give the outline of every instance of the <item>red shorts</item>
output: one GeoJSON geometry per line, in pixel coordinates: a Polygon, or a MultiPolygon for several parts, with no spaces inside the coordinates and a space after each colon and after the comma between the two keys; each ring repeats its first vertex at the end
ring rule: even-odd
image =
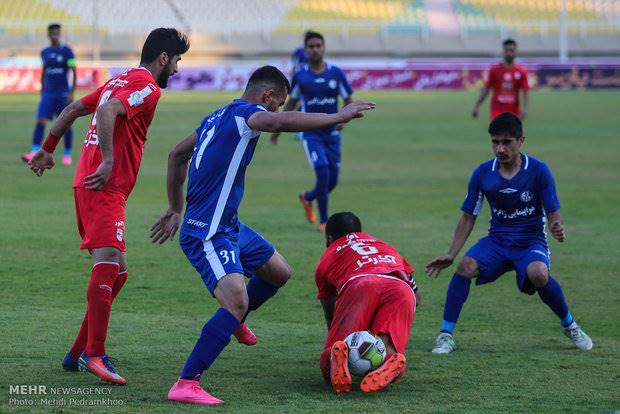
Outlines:
{"type": "Polygon", "coordinates": [[[90,250],[103,247],[114,247],[125,253],[126,249],[125,240],[125,214],[126,196],[120,193],[88,190],[82,187],[74,188],[74,195],[78,230],[82,240],[80,248],[90,250]]]}
{"type": "Polygon", "coordinates": [[[351,332],[367,330],[376,335],[382,333],[389,335],[397,352],[401,353],[405,351],[414,317],[415,311],[415,297],[410,286],[403,281],[379,276],[363,276],[349,282],[336,300],[333,318],[320,361],[320,366],[324,376],[329,377],[329,358],[331,347],[335,341],[344,340],[351,332]]]}

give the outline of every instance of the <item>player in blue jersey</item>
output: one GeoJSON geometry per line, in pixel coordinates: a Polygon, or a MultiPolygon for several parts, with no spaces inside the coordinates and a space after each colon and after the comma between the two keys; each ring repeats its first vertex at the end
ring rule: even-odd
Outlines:
{"type": "Polygon", "coordinates": [[[285,75],[273,66],[264,66],[253,73],[241,98],[207,116],[196,130],[174,148],[169,157],[167,184],[169,207],[152,228],[151,240],[161,243],[173,237],[179,226],[183,202],[183,184],[188,174],[186,211],[181,224],[180,243],[185,255],[201,276],[206,286],[221,306],[203,327],[202,333],[188,359],[179,379],[170,390],[168,396],[170,400],[196,404],[215,405],[223,402],[202,389],[199,382],[202,374],[215,360],[229,342],[231,335],[246,337],[252,332],[243,323],[249,311],[254,311],[277,292],[293,273],[284,259],[265,238],[238,220],[237,211],[243,197],[245,172],[252,158],[261,132],[292,132],[325,128],[361,117],[364,111],[375,108],[372,102],[354,102],[334,114],[290,112],[276,112],[284,103],[290,87],[285,75]],[[250,277],[247,287],[244,277],[250,277]]]}
{"type": "MultiPolygon", "coordinates": [[[[305,34],[305,49],[309,64],[303,66],[294,76],[292,80],[290,96],[283,111],[292,111],[301,100],[301,112],[338,113],[338,97],[342,97],[346,106],[353,101],[351,97],[353,91],[341,69],[335,66],[327,64],[323,59],[325,51],[324,37],[320,34],[310,31],[305,34]]],[[[339,175],[341,155],[340,151],[341,141],[340,132],[343,125],[336,125],[305,132],[301,135],[308,160],[315,170],[316,181],[313,189],[299,194],[299,199],[303,207],[307,220],[311,223],[316,223],[316,217],[311,203],[316,199],[318,205],[320,220],[319,230],[323,231],[328,218],[328,195],[337,185],[339,175]]],[[[277,143],[279,133],[271,135],[271,143],[277,143]]]]}
{"type": "MultiPolygon", "coordinates": [[[[21,155],[23,161],[28,162],[41,147],[46,124],[56,115],[57,117],[67,105],[72,102],[77,78],[75,57],[73,52],[69,46],[60,44],[61,30],[60,24],[55,23],[48,26],[48,37],[51,45],[41,51],[42,66],[41,83],[41,97],[37,112],[37,122],[33,134],[31,151],[21,155]],[[68,75],[72,71],[72,83],[69,87],[68,75]]],[[[64,135],[65,150],[62,160],[63,165],[72,165],[71,155],[73,131],[70,127],[64,135]]]]}
{"type": "Polygon", "coordinates": [[[448,286],[442,326],[433,353],[443,354],[452,352],[456,347],[452,335],[461,310],[468,296],[472,279],[476,278],[476,285],[492,282],[508,271],[515,270],[517,286],[521,292],[531,295],[537,292],[542,300],[559,318],[565,333],[578,349],[589,350],[593,347],[591,339],[576,323],[568,308],[560,285],[550,274],[550,254],[547,244],[545,228],[546,222],[553,237],[562,243],[566,235],[552,173],[545,163],[520,151],[524,139],[521,120],[514,114],[505,112],[493,119],[488,129],[495,157],[479,165],[474,171],[469,182],[467,195],[461,207],[463,214],[457,226],[453,241],[447,255],[439,256],[426,265],[428,276],[437,276],[441,270],[450,266],[470,235],[483,204],[483,197],[488,200],[492,212],[488,236],[481,239],[466,252],[448,286]]]}

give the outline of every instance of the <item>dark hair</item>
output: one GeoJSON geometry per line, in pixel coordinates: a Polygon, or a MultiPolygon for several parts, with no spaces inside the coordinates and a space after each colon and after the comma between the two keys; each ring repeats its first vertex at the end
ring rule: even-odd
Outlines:
{"type": "Polygon", "coordinates": [[[316,38],[321,40],[321,42],[325,44],[323,35],[317,32],[313,31],[308,31],[305,33],[304,40],[304,46],[306,46],[309,40],[316,38]]]}
{"type": "Polygon", "coordinates": [[[189,47],[189,40],[186,35],[173,28],[159,28],[151,31],[144,43],[142,50],[140,63],[149,63],[154,61],[161,53],[166,52],[169,56],[171,58],[176,55],[181,55],[188,51],[189,47]]]}
{"type": "Polygon", "coordinates": [[[508,38],[504,40],[502,44],[504,48],[505,47],[509,45],[517,46],[517,42],[513,39],[512,38],[508,38]]]}
{"type": "Polygon", "coordinates": [[[330,236],[335,240],[350,233],[356,232],[360,232],[362,229],[361,221],[356,215],[351,212],[339,212],[330,216],[326,224],[325,230],[326,234],[330,236]]]}
{"type": "Polygon", "coordinates": [[[491,136],[503,136],[517,138],[521,138],[523,135],[522,121],[517,116],[509,112],[504,112],[493,119],[489,125],[488,132],[491,136]]]}
{"type": "Polygon", "coordinates": [[[47,28],[48,32],[55,29],[61,29],[61,25],[58,23],[50,23],[47,28]]]}
{"type": "Polygon", "coordinates": [[[290,90],[290,84],[287,78],[280,70],[275,67],[270,65],[266,65],[255,70],[249,78],[246,90],[253,90],[265,85],[273,86],[279,90],[283,90],[287,95],[290,90]]]}

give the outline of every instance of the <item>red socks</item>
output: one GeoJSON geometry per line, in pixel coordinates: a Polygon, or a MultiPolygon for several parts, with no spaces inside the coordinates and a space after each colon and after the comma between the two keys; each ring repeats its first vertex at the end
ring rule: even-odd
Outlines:
{"type": "Polygon", "coordinates": [[[88,356],[95,356],[105,354],[105,342],[110,314],[111,304],[113,300],[118,294],[126,281],[127,277],[127,272],[120,274],[118,272],[119,266],[115,263],[98,263],[93,267],[87,291],[87,309],[86,314],[81,326],[77,337],[69,353],[77,359],[83,350],[88,356]]]}
{"type": "MultiPolygon", "coordinates": [[[[69,352],[77,360],[81,354],[85,349],[87,345],[88,321],[88,310],[85,315],[78,333],[73,345],[69,352]]],[[[112,302],[116,298],[122,288],[127,280],[128,274],[127,270],[124,272],[118,274],[114,283],[112,294],[112,302]]]]}

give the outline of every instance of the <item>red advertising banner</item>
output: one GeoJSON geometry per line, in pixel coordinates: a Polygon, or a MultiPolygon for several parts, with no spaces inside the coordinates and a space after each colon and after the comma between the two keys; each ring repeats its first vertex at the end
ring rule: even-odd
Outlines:
{"type": "MultiPolygon", "coordinates": [[[[23,92],[36,92],[40,91],[41,85],[41,68],[21,67],[0,67],[0,93],[23,92]]],[[[77,79],[76,88],[81,89],[94,90],[104,80],[103,69],[92,67],[77,67],[77,79]]]]}

